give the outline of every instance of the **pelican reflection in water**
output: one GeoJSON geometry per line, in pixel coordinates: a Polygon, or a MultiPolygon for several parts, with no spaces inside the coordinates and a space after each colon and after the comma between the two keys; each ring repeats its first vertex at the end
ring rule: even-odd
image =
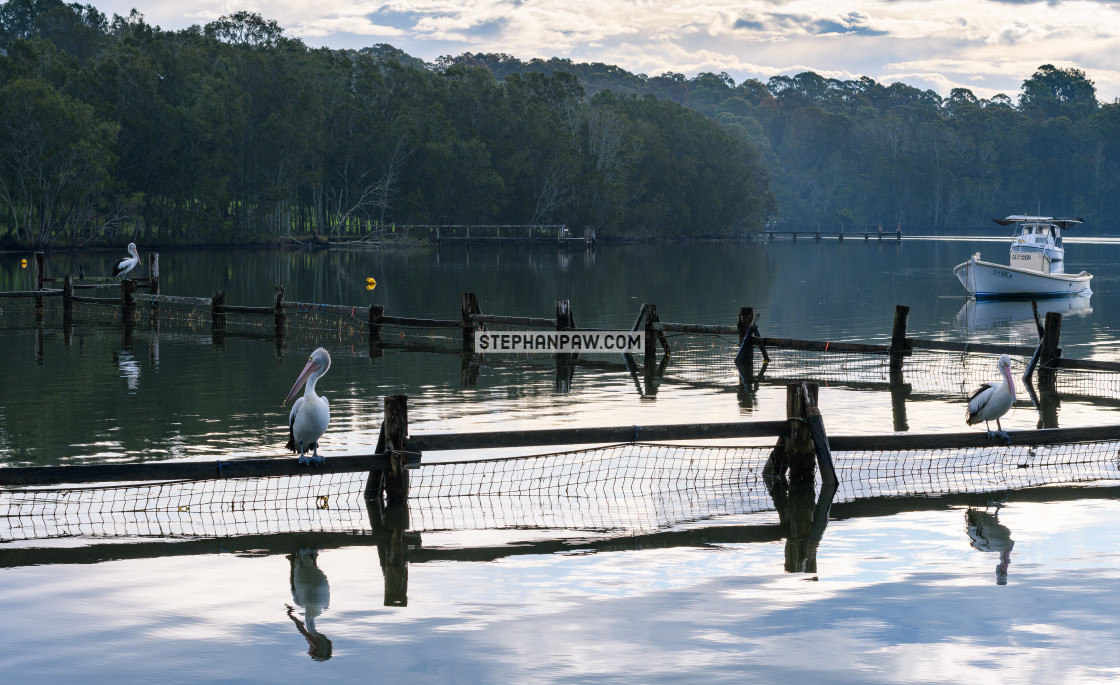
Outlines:
{"type": "Polygon", "coordinates": [[[996,567],[996,584],[1006,586],[1008,570],[1010,563],[1010,553],[1014,546],[1014,542],[1011,538],[1010,530],[998,521],[998,510],[994,512],[969,508],[966,512],[966,529],[971,541],[971,546],[981,551],[999,554],[999,561],[996,567]]]}
{"type": "Polygon", "coordinates": [[[303,548],[298,553],[286,555],[291,565],[290,583],[293,602],[303,610],[304,620],[299,619],[292,605],[287,606],[287,614],[307,641],[309,646],[308,654],[316,661],[324,661],[331,658],[333,647],[331,640],[316,629],[315,620],[329,606],[330,596],[329,584],[326,576],[317,565],[318,549],[303,548]]]}

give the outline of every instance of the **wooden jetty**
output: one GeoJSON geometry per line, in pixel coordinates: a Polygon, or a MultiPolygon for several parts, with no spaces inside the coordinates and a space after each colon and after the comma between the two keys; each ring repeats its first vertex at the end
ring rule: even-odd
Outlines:
{"type": "MultiPolygon", "coordinates": [[[[440,244],[445,243],[496,243],[551,244],[563,246],[593,246],[597,243],[596,230],[587,226],[579,235],[564,224],[410,224],[393,226],[392,230],[416,239],[440,244]]],[[[364,242],[365,238],[342,236],[331,238],[330,244],[356,244],[364,242]]]]}
{"type": "Polygon", "coordinates": [[[845,238],[856,239],[861,238],[866,241],[873,239],[880,241],[889,240],[901,241],[903,237],[902,224],[897,224],[894,230],[884,231],[882,224],[878,224],[875,228],[838,225],[832,226],[822,226],[818,224],[812,227],[802,226],[766,226],[756,236],[772,241],[778,238],[789,238],[795,241],[800,237],[819,241],[823,238],[837,239],[842,242],[845,238]]]}

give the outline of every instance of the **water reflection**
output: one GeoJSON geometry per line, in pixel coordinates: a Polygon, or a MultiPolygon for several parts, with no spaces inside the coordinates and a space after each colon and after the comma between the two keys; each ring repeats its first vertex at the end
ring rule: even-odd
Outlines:
{"type": "Polygon", "coordinates": [[[999,561],[996,566],[996,585],[1006,585],[1011,551],[1014,545],[1009,528],[999,522],[998,515],[999,505],[992,513],[984,509],[976,509],[970,508],[966,510],[966,529],[973,548],[981,551],[994,553],[998,555],[999,561]]]}
{"type": "Polygon", "coordinates": [[[1052,312],[1060,313],[1065,317],[1079,317],[1088,316],[1093,313],[1090,294],[1039,300],[1034,302],[1027,300],[982,300],[968,299],[957,314],[955,320],[956,325],[970,335],[996,328],[1008,330],[1010,338],[1016,341],[1024,341],[1031,344],[1039,338],[1037,330],[1033,305],[1037,307],[1039,320],[1045,319],[1046,314],[1052,312]]]}
{"type": "Polygon", "coordinates": [[[287,615],[295,624],[301,635],[306,639],[309,646],[308,654],[317,662],[331,659],[333,647],[331,640],[316,629],[315,621],[330,605],[330,588],[326,575],[318,566],[318,548],[301,548],[298,552],[287,555],[290,565],[290,586],[293,602],[303,610],[303,620],[296,616],[295,610],[291,605],[287,605],[287,615]]]}
{"type": "Polygon", "coordinates": [[[140,365],[136,360],[131,352],[121,351],[114,354],[114,360],[118,368],[120,377],[125,380],[127,386],[130,392],[135,392],[139,387],[139,381],[141,373],[140,365]]]}

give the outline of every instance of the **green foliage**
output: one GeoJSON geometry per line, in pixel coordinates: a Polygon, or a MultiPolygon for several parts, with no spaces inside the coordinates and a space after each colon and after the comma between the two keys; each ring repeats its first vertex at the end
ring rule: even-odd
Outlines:
{"type": "MultiPolygon", "coordinates": [[[[0,81],[8,101],[23,99],[26,106],[10,108],[4,140],[8,240],[44,242],[95,239],[130,229],[141,239],[168,243],[277,241],[289,235],[339,235],[384,225],[426,223],[567,223],[577,234],[591,225],[603,236],[730,235],[759,228],[774,208],[768,175],[753,144],[765,138],[745,101],[727,127],[671,101],[596,97],[581,75],[605,84],[621,78],[658,92],[683,92],[684,76],[645,79],[602,64],[587,69],[562,61],[540,62],[546,69],[524,70],[509,56],[471,56],[427,65],[386,44],[355,51],[313,50],[285,36],[277,23],[245,10],[181,32],[165,32],[149,25],[137,11],[108,20],[90,6],[66,5],[56,0],[11,0],[0,6],[0,81]],[[50,156],[32,147],[32,139],[82,153],[79,173],[30,178],[19,165],[50,156]],[[46,211],[40,198],[56,187],[84,212],[80,229],[58,209],[46,211]],[[49,121],[56,130],[52,137],[35,128],[49,121]]],[[[731,80],[724,75],[707,78],[712,114],[731,80]]]]}

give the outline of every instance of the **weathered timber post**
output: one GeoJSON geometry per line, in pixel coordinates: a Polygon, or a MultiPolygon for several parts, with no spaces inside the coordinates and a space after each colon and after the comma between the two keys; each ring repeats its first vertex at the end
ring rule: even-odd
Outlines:
{"type": "Polygon", "coordinates": [[[901,371],[903,364],[903,358],[910,353],[911,347],[906,338],[907,321],[910,308],[904,305],[896,305],[894,316],[890,349],[890,369],[892,373],[901,371]]]}
{"type": "Polygon", "coordinates": [[[570,304],[570,300],[566,299],[557,299],[556,304],[556,329],[559,331],[575,328],[574,315],[570,304]]]}
{"type": "Polygon", "coordinates": [[[751,340],[751,334],[754,323],[754,313],[752,307],[741,307],[738,315],[737,328],[739,347],[735,359],[735,363],[744,365],[749,370],[753,368],[753,346],[751,340]]]}
{"type": "Polygon", "coordinates": [[[811,393],[808,389],[808,384],[803,384],[804,393],[808,399],[806,403],[806,419],[812,438],[817,463],[820,468],[822,480],[825,485],[837,485],[838,481],[831,455],[831,451],[820,411],[817,404],[818,388],[817,384],[812,384],[811,393]]]}
{"type": "Polygon", "coordinates": [[[391,505],[402,504],[407,500],[409,487],[408,471],[405,467],[406,458],[404,454],[408,430],[407,395],[399,394],[385,398],[386,449],[392,452],[390,460],[390,470],[385,474],[384,485],[387,503],[391,505]]]}
{"type": "Polygon", "coordinates": [[[657,332],[653,327],[653,322],[659,322],[659,317],[657,313],[655,304],[647,304],[645,322],[644,330],[645,334],[644,349],[644,366],[647,377],[651,376],[655,373],[656,364],[657,342],[656,336],[657,332]]]}
{"type": "Polygon", "coordinates": [[[889,388],[891,399],[893,425],[895,432],[905,432],[909,430],[906,407],[906,403],[912,391],[912,386],[904,382],[903,375],[900,371],[889,373],[889,388]]]}
{"type": "Polygon", "coordinates": [[[35,269],[35,289],[40,291],[44,289],[45,269],[45,253],[40,251],[34,253],[35,269]]]}
{"type": "MultiPolygon", "coordinates": [[[[35,287],[36,291],[42,291],[44,287],[45,255],[42,251],[34,253],[35,269],[35,287]]],[[[43,314],[43,307],[44,305],[42,296],[36,296],[34,300],[34,308],[36,317],[41,318],[43,314]]]]}
{"type": "Polygon", "coordinates": [[[159,277],[159,252],[153,252],[149,254],[149,292],[152,294],[160,294],[159,277]]]}
{"type": "Polygon", "coordinates": [[[370,305],[368,317],[368,328],[369,338],[371,343],[380,342],[382,330],[382,321],[384,314],[385,306],[381,304],[370,305]]]}
{"type": "Polygon", "coordinates": [[[1053,390],[1056,378],[1056,369],[1052,363],[1062,355],[1059,343],[1062,314],[1057,312],[1048,312],[1045,317],[1044,331],[1041,343],[1038,372],[1039,390],[1053,390]]]}
{"type": "Polygon", "coordinates": [[[808,418],[808,408],[815,405],[818,391],[817,383],[792,383],[787,386],[787,418],[788,430],[785,446],[786,454],[789,462],[790,478],[812,480],[815,473],[815,445],[808,418]]]}
{"type": "Polygon", "coordinates": [[[470,352],[474,352],[475,338],[475,332],[480,329],[485,330],[484,325],[477,324],[472,320],[473,315],[481,314],[481,311],[477,295],[473,293],[463,293],[461,297],[461,320],[463,351],[470,352]]]}
{"type": "Polygon", "coordinates": [[[212,317],[212,329],[216,331],[225,328],[225,316],[222,312],[225,302],[225,296],[226,294],[224,290],[217,290],[212,299],[212,305],[211,309],[212,317]]]}
{"type": "MultiPolygon", "coordinates": [[[[160,295],[159,270],[159,252],[153,252],[149,254],[149,293],[155,295],[160,295]]],[[[158,317],[160,309],[160,305],[158,300],[152,300],[149,306],[149,317],[158,325],[158,317]]]]}
{"type": "Polygon", "coordinates": [[[67,317],[72,314],[73,306],[73,279],[71,275],[67,274],[64,278],[63,283],[63,292],[62,296],[63,300],[63,307],[64,313],[67,317]]]}
{"type": "Polygon", "coordinates": [[[73,310],[73,279],[71,275],[67,274],[64,278],[63,283],[63,320],[64,344],[68,347],[72,344],[73,330],[73,322],[72,318],[73,310]]]}
{"type": "Polygon", "coordinates": [[[406,458],[404,452],[406,445],[408,428],[407,409],[407,395],[400,394],[386,397],[384,401],[384,417],[379,438],[375,449],[376,453],[389,452],[389,470],[381,471],[370,470],[364,495],[367,500],[381,500],[383,492],[389,505],[396,505],[406,502],[408,494],[408,474],[405,465],[406,458]]]}
{"type": "Polygon", "coordinates": [[[136,288],[136,282],[132,279],[122,279],[121,284],[121,304],[124,316],[129,316],[134,311],[135,305],[134,295],[136,288]]]}
{"type": "MultiPolygon", "coordinates": [[[[568,353],[556,353],[556,392],[566,395],[570,390],[574,375],[574,361],[579,355],[568,353]]],[[[558,298],[556,302],[556,330],[561,331],[574,329],[576,326],[570,300],[558,298]]]]}
{"type": "Polygon", "coordinates": [[[273,305],[274,323],[274,336],[279,339],[284,337],[286,332],[286,316],[283,303],[284,299],[285,289],[282,285],[276,285],[274,289],[274,301],[273,305]]]}

